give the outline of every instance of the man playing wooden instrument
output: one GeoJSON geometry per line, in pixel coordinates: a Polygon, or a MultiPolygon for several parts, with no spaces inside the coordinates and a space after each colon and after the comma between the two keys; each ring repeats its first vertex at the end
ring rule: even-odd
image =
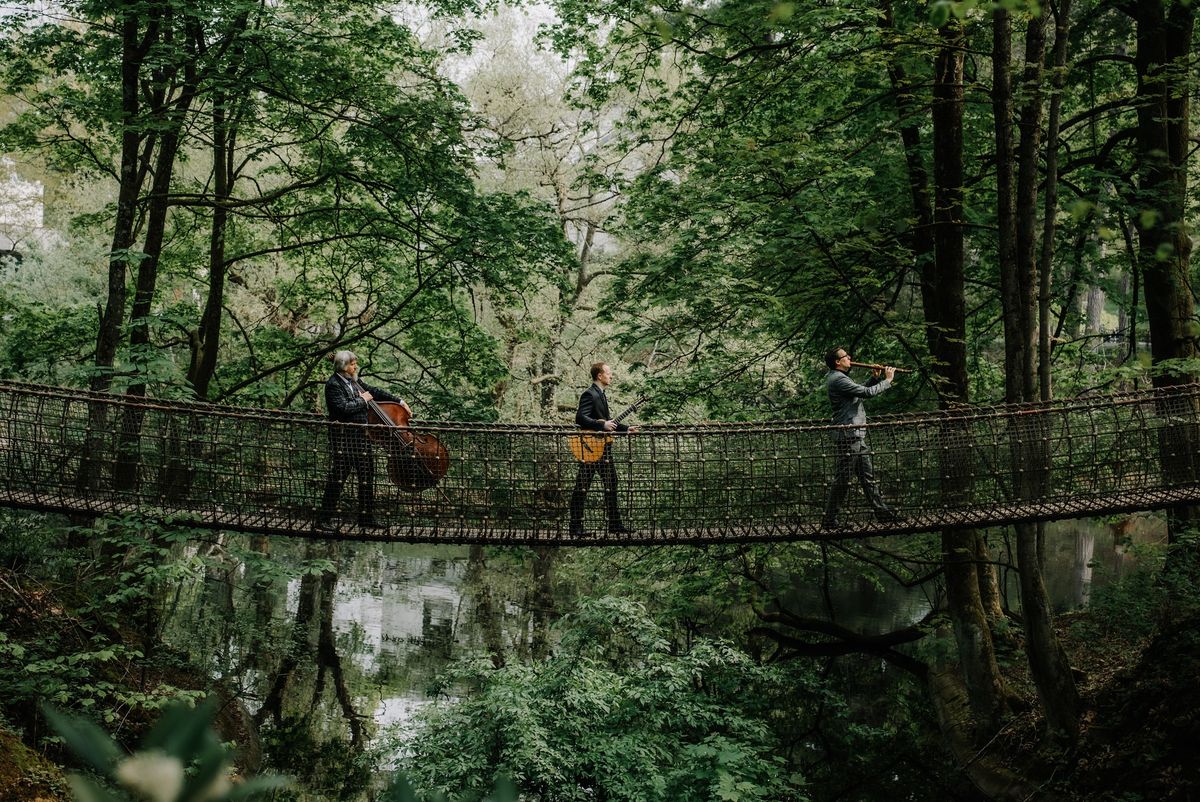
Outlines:
{"type": "Polygon", "coordinates": [[[866,442],[866,419],[863,400],[880,394],[891,388],[896,369],[890,366],[873,366],[873,377],[866,385],[858,384],[847,375],[852,364],[849,353],[842,347],[829,349],[824,358],[829,371],[826,377],[826,387],[832,410],[832,423],[844,427],[834,430],[834,440],[837,451],[834,475],[822,521],[822,527],[828,529],[841,528],[838,513],[847,494],[851,475],[857,476],[877,520],[884,523],[899,520],[897,512],[884,501],[875,479],[870,452],[866,442]]]}
{"type": "MultiPolygon", "coordinates": [[[[587,492],[594,476],[599,473],[604,485],[608,532],[614,534],[634,534],[635,530],[628,528],[622,523],[617,498],[617,476],[610,452],[611,442],[605,442],[599,459],[580,461],[574,489],[570,502],[570,536],[581,537],[586,535],[582,521],[587,492]]],[[[584,430],[609,434],[614,433],[635,433],[638,427],[627,426],[611,419],[605,389],[612,382],[612,370],[606,363],[598,362],[591,366],[592,385],[581,395],[576,416],[576,424],[584,430]]]]}
{"type": "MultiPolygon", "coordinates": [[[[330,426],[329,431],[330,464],[316,526],[318,531],[330,532],[335,530],[334,517],[343,486],[350,473],[356,473],[358,491],[358,523],[361,528],[376,529],[380,527],[374,517],[374,460],[364,428],[348,426],[330,426]]],[[[334,422],[364,424],[368,422],[368,403],[373,400],[396,402],[408,408],[402,399],[383,390],[358,381],[358,358],[352,351],[342,350],[333,355],[334,372],[325,385],[325,400],[329,419],[334,422]]]]}

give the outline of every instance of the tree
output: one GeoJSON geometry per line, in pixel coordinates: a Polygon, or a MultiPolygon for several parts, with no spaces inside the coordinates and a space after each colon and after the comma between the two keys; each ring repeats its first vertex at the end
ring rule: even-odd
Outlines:
{"type": "Polygon", "coordinates": [[[637,604],[606,597],[580,606],[554,655],[545,662],[494,667],[489,660],[460,666],[457,679],[476,688],[469,697],[430,708],[424,730],[410,742],[404,769],[416,786],[453,795],[485,791],[495,773],[509,773],[524,792],[544,800],[722,798],[792,800],[806,799],[799,776],[785,771],[767,720],[773,695],[786,680],[786,670],[758,667],[729,645],[698,640],[682,653],[674,653],[665,634],[637,604]]]}
{"type": "MultiPolygon", "coordinates": [[[[1037,208],[1040,176],[1046,17],[1036,13],[1027,16],[1020,106],[1015,115],[1020,137],[1014,152],[1011,136],[1014,103],[1008,73],[1013,69],[1008,14],[1001,9],[994,17],[995,32],[993,105],[997,135],[997,195],[1000,200],[998,243],[1004,325],[1006,401],[1025,402],[1049,398],[1050,387],[1038,388],[1039,288],[1037,208]]],[[[1069,664],[1055,632],[1043,578],[1039,542],[1042,530],[1040,524],[1015,524],[1027,653],[1051,733],[1070,745],[1077,739],[1079,724],[1078,695],[1069,664]]],[[[1011,457],[1012,481],[1018,498],[1036,498],[1051,482],[1046,438],[1029,415],[1012,417],[1014,447],[1011,457]]],[[[1051,264],[1043,263],[1040,270],[1048,274],[1051,264]]],[[[1043,261],[1053,252],[1048,244],[1043,261]]]]}
{"type": "MultiPolygon", "coordinates": [[[[502,285],[516,295],[561,258],[561,237],[540,205],[515,196],[478,194],[472,185],[473,158],[463,138],[465,107],[461,96],[437,71],[439,55],[422,47],[412,33],[373,5],[321,5],[322,21],[303,0],[268,6],[231,3],[203,11],[158,7],[163,17],[135,42],[133,25],[124,51],[114,47],[112,20],[149,18],[125,6],[69,5],[77,23],[69,30],[31,14],[11,23],[7,43],[18,57],[8,72],[10,90],[25,94],[30,110],[8,130],[10,140],[64,166],[85,165],[99,175],[117,175],[109,143],[125,135],[140,160],[121,189],[132,197],[129,227],[118,202],[117,229],[123,233],[110,269],[111,300],[100,331],[99,365],[122,355],[130,391],[140,395],[149,381],[167,389],[188,382],[192,391],[216,400],[238,393],[263,402],[287,404],[298,397],[332,348],[357,345],[404,349],[376,365],[382,372],[413,364],[431,396],[448,409],[478,406],[482,398],[462,391],[497,371],[487,340],[465,302],[473,284],[502,285]],[[121,70],[157,106],[106,115],[115,101],[107,77],[121,70]],[[123,325],[128,253],[136,254],[138,280],[127,330],[123,325]],[[222,332],[232,329],[243,336],[222,369],[222,332]],[[405,331],[428,346],[424,355],[404,348],[405,331]],[[75,89],[71,106],[62,107],[63,86],[75,89]],[[56,82],[53,93],[36,82],[43,74],[56,82]],[[129,347],[118,350],[126,330],[129,347]]],[[[131,478],[139,425],[131,418],[124,426],[131,478]]],[[[98,372],[105,389],[115,374],[107,368],[98,372]]]]}

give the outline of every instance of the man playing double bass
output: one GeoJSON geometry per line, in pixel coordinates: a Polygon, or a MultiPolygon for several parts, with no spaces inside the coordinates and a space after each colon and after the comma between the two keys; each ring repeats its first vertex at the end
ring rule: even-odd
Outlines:
{"type": "MultiPolygon", "coordinates": [[[[316,526],[317,530],[328,532],[336,530],[333,521],[345,481],[352,471],[356,474],[358,489],[358,525],[370,529],[380,528],[374,517],[374,458],[363,427],[329,426],[329,442],[330,464],[316,526]]],[[[329,419],[341,423],[368,424],[368,402],[373,400],[399,403],[411,414],[411,410],[402,399],[381,389],[357,381],[358,359],[352,351],[343,350],[333,354],[334,373],[325,383],[325,401],[329,419]]]]}

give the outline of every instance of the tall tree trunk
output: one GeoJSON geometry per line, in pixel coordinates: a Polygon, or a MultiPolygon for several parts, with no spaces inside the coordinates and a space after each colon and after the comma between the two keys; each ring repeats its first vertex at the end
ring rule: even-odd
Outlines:
{"type": "Polygon", "coordinates": [[[996,180],[997,254],[999,269],[1006,349],[1005,372],[1005,400],[1010,403],[1020,401],[1023,383],[1019,368],[1020,361],[1008,358],[1009,342],[1018,343],[1015,333],[1020,327],[1015,300],[1019,294],[1017,274],[1018,270],[1016,220],[1015,158],[1013,124],[1014,111],[1011,69],[1012,49],[1011,19],[1008,11],[1000,5],[993,14],[993,84],[992,97],[997,169],[996,180]]]}
{"type": "MultiPolygon", "coordinates": [[[[1137,0],[1136,9],[1138,51],[1135,58],[1139,79],[1137,102],[1137,205],[1133,219],[1138,231],[1138,260],[1142,268],[1153,361],[1197,357],[1197,336],[1194,325],[1194,304],[1189,279],[1189,260],[1191,248],[1185,217],[1189,120],[1190,71],[1182,68],[1190,56],[1195,13],[1190,5],[1159,0],[1137,0]]],[[[1153,384],[1158,388],[1195,381],[1194,374],[1155,375],[1153,384]]]]}
{"type": "MultiPolygon", "coordinates": [[[[963,76],[965,33],[960,21],[952,20],[941,29],[941,44],[936,56],[933,113],[934,187],[934,258],[922,278],[927,323],[936,369],[942,371],[946,402],[967,400],[965,345],[963,203],[963,76]]],[[[977,737],[981,742],[998,730],[1006,711],[1005,695],[987,619],[982,605],[975,561],[977,532],[943,531],[942,542],[949,606],[977,737]]],[[[959,493],[953,477],[969,481],[967,472],[943,470],[944,492],[959,493]]]]}
{"type": "Polygon", "coordinates": [[[980,596],[980,602],[994,638],[997,625],[1005,616],[997,568],[987,541],[982,534],[977,534],[974,540],[975,552],[975,565],[980,596]]]}
{"type": "Polygon", "coordinates": [[[1052,274],[1057,208],[1059,130],[1060,130],[1062,90],[1065,80],[1069,41],[1071,0],[1060,0],[1049,5],[1055,16],[1055,38],[1052,58],[1053,70],[1051,78],[1052,91],[1047,123],[1045,194],[1039,281],[1038,313],[1039,347],[1039,384],[1043,401],[1052,397],[1051,363],[1052,349],[1050,315],[1052,274]]]}
{"type": "MultiPolygon", "coordinates": [[[[1195,11],[1190,3],[1138,0],[1133,5],[1137,28],[1136,68],[1138,73],[1136,157],[1137,193],[1133,217],[1138,233],[1138,262],[1142,272],[1153,363],[1198,357],[1198,345],[1190,271],[1191,241],[1186,222],[1190,97],[1195,85],[1192,45],[1195,11]]],[[[1160,437],[1160,458],[1169,481],[1194,482],[1200,472],[1196,456],[1200,451],[1200,434],[1194,425],[1165,426],[1160,437]]],[[[1169,516],[1169,539],[1176,544],[1182,531],[1200,521],[1200,509],[1190,506],[1173,509],[1169,516]]],[[[1174,549],[1167,568],[1200,574],[1200,555],[1193,549],[1174,549]]],[[[1197,380],[1191,370],[1155,374],[1153,386],[1164,389],[1197,380]]],[[[1164,400],[1163,413],[1177,416],[1182,410],[1168,408],[1179,401],[1164,400]]]]}
{"type": "Polygon", "coordinates": [[[229,52],[229,60],[220,78],[220,83],[211,90],[213,205],[213,212],[209,240],[209,287],[204,309],[197,330],[192,336],[191,355],[187,379],[198,399],[207,401],[211,382],[217,367],[224,302],[224,289],[228,266],[226,259],[226,246],[228,235],[229,207],[237,177],[234,160],[239,126],[253,90],[242,74],[246,70],[245,49],[241,36],[249,26],[250,12],[246,11],[232,20],[223,38],[232,43],[229,52]]]}
{"type": "Polygon", "coordinates": [[[204,309],[197,329],[192,338],[191,358],[187,376],[188,381],[198,399],[205,401],[216,369],[224,302],[224,289],[227,267],[225,256],[228,220],[228,202],[232,193],[234,134],[227,120],[225,99],[219,94],[213,97],[213,186],[214,204],[209,236],[209,287],[204,309]]]}
{"type": "MultiPolygon", "coordinates": [[[[150,345],[149,323],[157,281],[157,271],[164,240],[173,172],[190,108],[199,88],[195,62],[199,33],[189,29],[186,44],[174,45],[180,48],[182,64],[172,64],[156,69],[150,91],[161,118],[158,122],[163,129],[155,163],[143,251],[138,267],[134,301],[131,309],[129,346],[135,360],[144,359],[150,345]],[[182,72],[183,80],[177,96],[172,95],[175,79],[182,72]]],[[[137,406],[129,406],[123,411],[113,483],[116,490],[132,490],[138,485],[138,469],[141,459],[139,442],[143,413],[137,406]]],[[[144,379],[130,384],[125,395],[132,399],[141,399],[147,394],[144,379]]],[[[168,17],[163,27],[165,42],[174,46],[172,20],[168,17]]]]}
{"type": "Polygon", "coordinates": [[[141,89],[140,74],[146,51],[157,39],[157,22],[150,20],[144,38],[140,30],[139,3],[121,3],[122,56],[121,65],[121,154],[117,203],[109,265],[106,303],[100,319],[94,363],[96,368],[91,380],[91,390],[105,393],[112,385],[112,372],[119,343],[126,302],[126,265],[134,259],[132,252],[137,202],[145,174],[140,168],[142,147],[149,135],[145,132],[139,119],[141,89]]]}
{"type": "MultiPolygon", "coordinates": [[[[141,32],[138,5],[121,3],[118,13],[121,17],[121,150],[117,204],[108,270],[107,297],[100,315],[90,389],[97,394],[111,390],[116,356],[121,340],[121,328],[125,312],[127,290],[126,281],[127,264],[135,261],[133,250],[137,202],[145,176],[142,151],[143,145],[154,142],[154,135],[145,132],[140,121],[141,69],[147,49],[157,40],[157,24],[152,16],[144,36],[141,32]]],[[[79,492],[86,492],[95,482],[100,469],[95,455],[102,450],[102,440],[108,428],[108,405],[96,402],[89,407],[88,428],[76,483],[79,492]]]]}
{"type": "Polygon", "coordinates": [[[1046,21],[1043,15],[1029,20],[1025,40],[1025,67],[1022,78],[1022,103],[1016,116],[1019,133],[1016,164],[1017,186],[1015,201],[1015,251],[1016,261],[1004,300],[1007,308],[1006,320],[1013,326],[1005,328],[1006,362],[1017,385],[1008,390],[1009,400],[1030,401],[1038,397],[1035,366],[1038,340],[1036,291],[1038,283],[1037,246],[1037,209],[1042,116],[1042,85],[1046,21]]]}
{"type": "MultiPolygon", "coordinates": [[[[918,111],[911,84],[898,58],[889,59],[888,67],[904,148],[913,217],[909,243],[920,278],[926,335],[940,408],[947,409],[968,400],[968,379],[966,370],[964,248],[962,222],[962,106],[963,30],[956,22],[943,30],[943,47],[937,58],[933,109],[935,197],[931,202],[918,125],[918,111]]],[[[1005,697],[984,601],[986,588],[995,587],[993,567],[977,558],[988,550],[978,531],[945,531],[941,534],[950,613],[972,714],[969,737],[982,740],[997,729],[1005,712],[1005,697]]],[[[970,492],[970,470],[957,469],[974,457],[967,430],[950,419],[941,435],[954,447],[947,449],[941,467],[942,492],[950,496],[970,492]]],[[[891,4],[884,3],[884,27],[895,28],[891,4]]]]}
{"type": "MultiPolygon", "coordinates": [[[[1014,233],[1016,264],[1010,271],[1002,267],[1005,314],[1006,398],[1011,401],[1036,401],[1048,387],[1039,392],[1034,357],[1038,351],[1039,327],[1036,292],[1039,286],[1037,258],[1037,204],[1042,111],[1042,85],[1046,19],[1039,17],[1030,19],[1026,34],[1022,102],[1018,115],[1019,135],[1014,233]]],[[[1053,627],[1053,619],[1042,575],[1039,524],[1017,524],[1015,528],[1027,657],[1052,737],[1070,744],[1078,737],[1078,697],[1071,668],[1053,627]]],[[[1016,416],[1011,423],[1013,483],[1019,499],[1035,499],[1048,489],[1050,456],[1043,424],[1038,417],[1016,416]]]]}
{"type": "MultiPolygon", "coordinates": [[[[143,256],[138,265],[135,295],[131,312],[129,345],[135,360],[144,359],[150,343],[149,321],[157,278],[157,268],[165,232],[171,174],[179,146],[179,131],[173,131],[163,136],[158,152],[143,256]]],[[[138,470],[141,459],[139,443],[144,410],[136,406],[128,406],[123,410],[113,481],[114,488],[119,491],[135,489],[138,483],[138,470]]],[[[147,389],[143,379],[130,384],[125,395],[133,400],[144,398],[147,389]]]]}
{"type": "Polygon", "coordinates": [[[542,546],[534,548],[534,559],[532,565],[532,628],[530,650],[533,660],[542,660],[550,654],[550,627],[554,619],[555,608],[553,590],[553,570],[559,549],[546,546],[542,546]]]}

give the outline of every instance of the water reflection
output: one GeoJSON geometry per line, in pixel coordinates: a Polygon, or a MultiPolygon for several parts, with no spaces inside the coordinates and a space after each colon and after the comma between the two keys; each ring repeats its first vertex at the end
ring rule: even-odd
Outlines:
{"type": "MultiPolygon", "coordinates": [[[[204,579],[181,591],[167,639],[207,659],[214,677],[232,687],[259,723],[271,723],[280,731],[300,727],[318,744],[342,742],[361,750],[385,726],[403,731],[431,697],[433,683],[449,661],[470,649],[489,652],[498,665],[508,652],[526,657],[544,650],[554,602],[549,591],[554,561],[547,555],[510,554],[465,547],[306,542],[235,536],[199,547],[194,556],[204,557],[204,579]]],[[[1069,521],[1046,526],[1046,584],[1052,604],[1060,611],[1085,605],[1094,588],[1127,575],[1134,565],[1134,545],[1163,539],[1166,528],[1160,519],[1138,516],[1115,522],[1069,521]]],[[[785,605],[796,613],[831,618],[849,630],[869,635],[900,629],[920,620],[938,603],[936,582],[908,587],[889,579],[866,579],[857,570],[816,583],[783,576],[785,605]]],[[[1015,571],[1000,576],[1010,605],[1018,608],[1015,571]]],[[[990,541],[1001,562],[1006,546],[1002,532],[992,532],[990,541]]]]}
{"type": "MultiPolygon", "coordinates": [[[[1051,605],[1057,613],[1085,607],[1092,590],[1127,576],[1136,564],[1136,546],[1166,541],[1165,521],[1151,516],[1135,516],[1111,522],[1090,519],[1053,522],[1046,524],[1044,579],[1051,605]]],[[[856,633],[876,635],[904,628],[921,620],[929,611],[940,604],[939,583],[929,582],[907,586],[887,577],[865,577],[857,569],[816,584],[809,578],[793,577],[791,586],[782,591],[784,606],[797,614],[823,616],[856,633]]],[[[1012,610],[1020,610],[1019,578],[1015,569],[1015,543],[1010,543],[1002,530],[987,532],[992,554],[998,565],[1005,602],[1012,610]]]]}
{"type": "MultiPolygon", "coordinates": [[[[1093,589],[1128,576],[1136,565],[1136,547],[1154,543],[1166,543],[1166,525],[1164,519],[1148,516],[1133,516],[1108,522],[1092,520],[1071,520],[1047,524],[1045,540],[1046,563],[1045,580],[1049,597],[1054,610],[1060,612],[1085,606],[1093,589]]],[[[1017,596],[1017,578],[1012,576],[1010,592],[1013,599],[1017,596]]]]}

